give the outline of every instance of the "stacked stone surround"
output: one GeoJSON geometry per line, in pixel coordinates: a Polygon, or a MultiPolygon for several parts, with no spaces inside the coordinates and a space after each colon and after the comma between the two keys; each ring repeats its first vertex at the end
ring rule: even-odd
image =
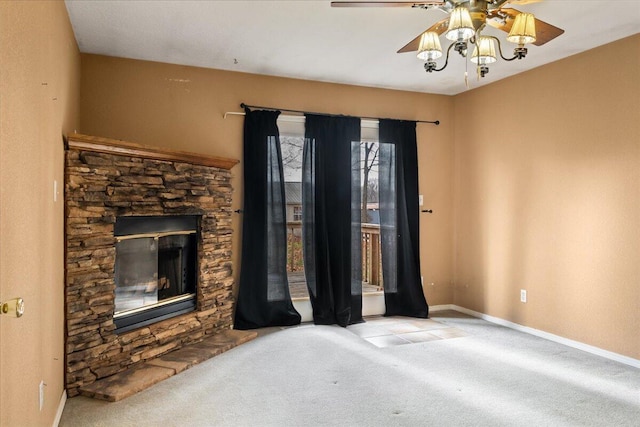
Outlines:
{"type": "Polygon", "coordinates": [[[130,368],[168,352],[202,340],[207,336],[232,327],[234,302],[231,254],[231,203],[232,193],[230,168],[238,161],[177,153],[175,161],[171,152],[147,150],[143,146],[100,138],[73,135],[68,138],[65,171],[65,196],[66,278],[65,283],[66,319],[66,387],[69,398],[78,394],[82,386],[130,368]],[[198,246],[198,281],[195,311],[121,334],[115,332],[114,316],[115,288],[114,277],[115,255],[114,224],[118,216],[198,215],[201,219],[198,246]]]}

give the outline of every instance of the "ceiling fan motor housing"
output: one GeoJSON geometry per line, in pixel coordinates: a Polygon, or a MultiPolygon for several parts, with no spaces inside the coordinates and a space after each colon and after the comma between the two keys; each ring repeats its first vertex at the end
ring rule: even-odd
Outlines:
{"type": "Polygon", "coordinates": [[[472,21],[474,28],[476,31],[484,25],[486,21],[488,8],[488,1],[484,0],[472,0],[470,1],[465,1],[457,4],[457,6],[462,6],[466,7],[469,11],[472,21]]]}

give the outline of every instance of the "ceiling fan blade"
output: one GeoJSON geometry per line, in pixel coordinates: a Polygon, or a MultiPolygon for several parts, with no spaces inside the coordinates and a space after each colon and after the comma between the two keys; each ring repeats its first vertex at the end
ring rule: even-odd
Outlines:
{"type": "MultiPolygon", "coordinates": [[[[537,46],[540,46],[554,39],[564,33],[564,30],[547,23],[536,18],[535,22],[536,28],[536,40],[533,44],[537,46]]],[[[493,14],[496,15],[501,14],[505,17],[504,21],[497,19],[487,19],[487,23],[493,27],[506,32],[510,31],[516,16],[521,12],[517,10],[509,8],[503,8],[493,14]]]]}
{"type": "Polygon", "coordinates": [[[445,1],[412,2],[386,1],[361,1],[363,2],[355,1],[331,1],[331,7],[418,7],[423,8],[431,6],[440,6],[444,5],[445,1]]]}
{"type": "Polygon", "coordinates": [[[563,34],[565,31],[562,29],[554,26],[538,19],[536,19],[536,40],[533,44],[537,46],[540,46],[550,41],[563,34]]]}
{"type": "Polygon", "coordinates": [[[402,53],[415,51],[419,50],[420,40],[423,34],[430,31],[435,32],[439,35],[443,34],[447,30],[449,23],[449,19],[447,18],[436,23],[419,35],[414,39],[406,45],[396,52],[398,53],[402,53]]]}

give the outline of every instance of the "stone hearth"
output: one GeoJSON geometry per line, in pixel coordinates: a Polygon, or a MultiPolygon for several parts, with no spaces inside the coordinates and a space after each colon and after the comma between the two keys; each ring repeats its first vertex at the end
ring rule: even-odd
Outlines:
{"type": "Polygon", "coordinates": [[[233,282],[231,256],[231,167],[236,164],[236,160],[152,148],[131,143],[81,135],[70,135],[67,142],[65,173],[66,301],[66,387],[69,397],[79,394],[81,387],[142,364],[157,357],[231,328],[234,304],[232,292],[233,282]],[[115,332],[114,316],[115,284],[114,279],[115,249],[114,224],[119,216],[160,216],[165,215],[199,215],[198,250],[198,278],[195,310],[154,324],[119,334],[115,332]]]}
{"type": "Polygon", "coordinates": [[[81,394],[93,398],[114,402],[123,399],[152,386],[168,378],[222,353],[257,337],[257,331],[245,331],[225,329],[206,338],[200,342],[183,347],[121,372],[83,386],[80,389],[81,394]]]}

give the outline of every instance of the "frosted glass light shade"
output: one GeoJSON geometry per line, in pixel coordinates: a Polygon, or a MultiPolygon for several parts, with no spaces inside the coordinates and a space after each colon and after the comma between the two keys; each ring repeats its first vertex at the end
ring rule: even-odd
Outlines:
{"type": "Polygon", "coordinates": [[[516,17],[508,36],[507,35],[507,41],[521,45],[535,42],[536,40],[535,18],[533,14],[527,13],[519,13],[516,17]]]}
{"type": "Polygon", "coordinates": [[[494,41],[491,37],[479,37],[477,41],[476,46],[473,52],[472,56],[470,60],[475,64],[484,65],[493,63],[497,61],[496,55],[494,41]]]}
{"type": "Polygon", "coordinates": [[[440,42],[438,34],[434,32],[426,32],[421,36],[420,44],[417,56],[420,59],[426,61],[434,61],[442,56],[442,51],[440,42]]]}
{"type": "Polygon", "coordinates": [[[473,26],[471,17],[469,11],[466,7],[459,6],[452,11],[450,16],[448,29],[445,36],[448,39],[454,41],[461,40],[465,41],[469,39],[475,34],[475,30],[473,26]]]}

